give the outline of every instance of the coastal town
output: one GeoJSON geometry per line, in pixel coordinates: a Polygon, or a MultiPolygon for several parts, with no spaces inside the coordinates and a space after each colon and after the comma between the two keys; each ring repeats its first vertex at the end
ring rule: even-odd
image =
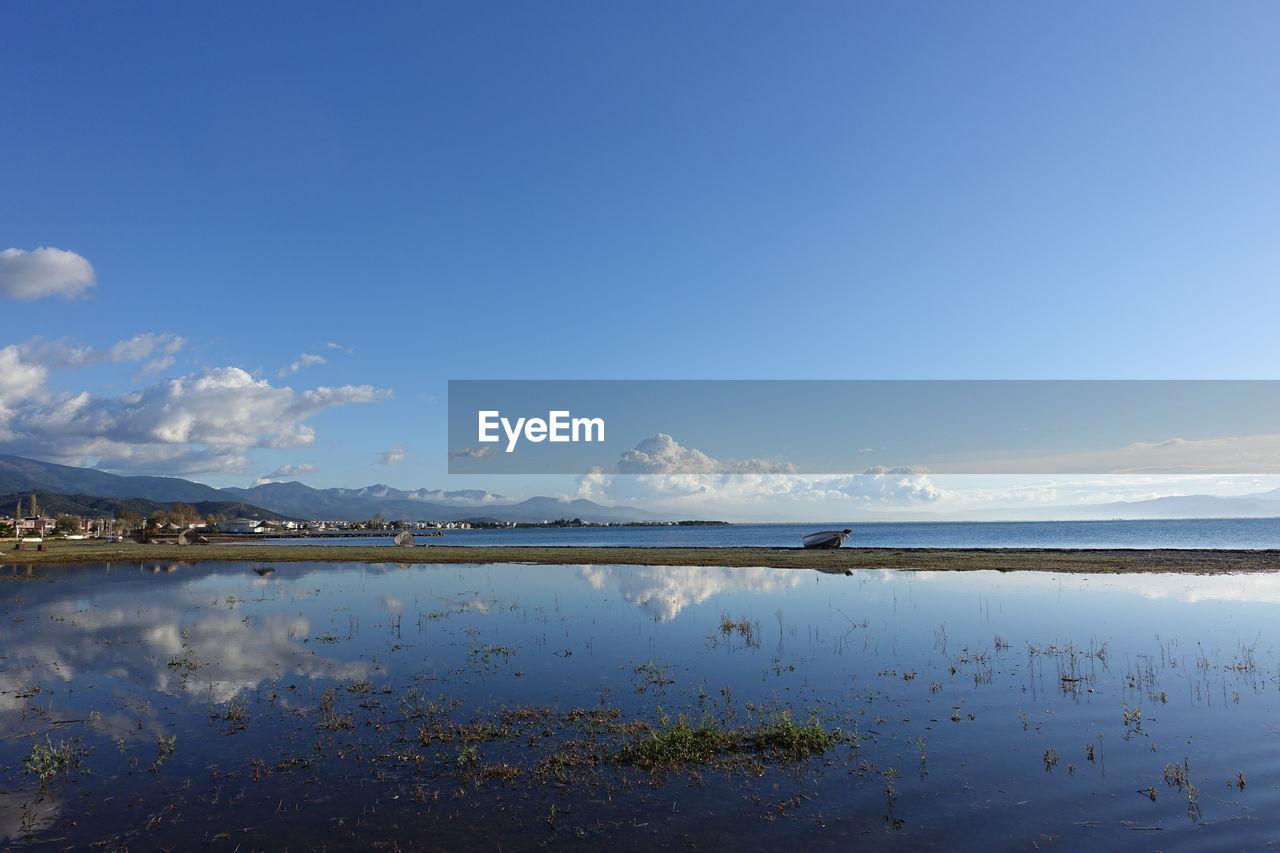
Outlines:
{"type": "Polygon", "coordinates": [[[721,525],[727,522],[699,520],[639,522],[596,522],[562,518],[535,522],[521,522],[486,519],[466,520],[389,520],[376,516],[363,520],[227,517],[214,513],[202,516],[194,506],[180,502],[146,515],[135,511],[120,509],[94,517],[71,513],[49,512],[42,507],[36,493],[15,502],[13,516],[0,516],[0,538],[35,540],[54,538],[73,540],[94,538],[111,539],[131,538],[137,541],[163,541],[173,539],[187,531],[204,536],[287,538],[318,536],[391,535],[406,531],[427,534],[453,530],[530,528],[535,527],[603,527],[721,525]]]}

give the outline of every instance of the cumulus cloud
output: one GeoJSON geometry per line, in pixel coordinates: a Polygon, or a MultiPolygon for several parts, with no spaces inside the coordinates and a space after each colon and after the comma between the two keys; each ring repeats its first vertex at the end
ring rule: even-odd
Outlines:
{"type": "Polygon", "coordinates": [[[934,484],[925,469],[910,467],[871,467],[858,474],[836,475],[797,475],[793,466],[776,460],[719,460],[680,445],[673,437],[660,434],[624,454],[615,474],[596,467],[578,478],[578,497],[606,503],[649,505],[686,512],[763,509],[793,506],[822,505],[823,512],[843,509],[917,506],[942,500],[948,493],[934,484]]]}
{"type": "Polygon", "coordinates": [[[89,261],[74,252],[51,247],[41,247],[30,251],[10,247],[0,252],[0,295],[22,301],[30,301],[51,296],[60,296],[65,299],[75,298],[96,284],[95,272],[89,261]]]}
{"type": "Polygon", "coordinates": [[[38,402],[46,396],[44,385],[48,375],[48,368],[24,359],[18,346],[11,345],[0,348],[0,442],[14,437],[9,426],[23,406],[38,402]]]}
{"type": "Polygon", "coordinates": [[[379,451],[380,458],[377,464],[388,466],[400,463],[406,458],[407,452],[403,443],[397,443],[395,446],[387,450],[379,451]]]}
{"type": "Polygon", "coordinates": [[[320,355],[308,353],[301,353],[292,363],[285,367],[278,370],[277,375],[282,377],[294,374],[306,367],[317,365],[326,364],[327,360],[320,355]]]}
{"type": "Polygon", "coordinates": [[[265,475],[264,480],[269,481],[276,478],[291,477],[314,472],[317,469],[315,465],[308,463],[302,463],[300,464],[286,464],[265,475]]]}
{"type": "Polygon", "coordinates": [[[481,459],[487,457],[493,452],[495,445],[491,444],[487,444],[473,448],[462,448],[450,449],[448,455],[450,459],[461,458],[481,459]]]}
{"type": "Polygon", "coordinates": [[[620,474],[648,474],[671,473],[696,474],[781,474],[794,473],[796,469],[794,465],[776,460],[760,458],[741,460],[726,459],[722,460],[715,459],[697,449],[683,447],[669,435],[661,433],[639,443],[635,448],[624,453],[616,466],[620,474]]]}
{"type": "MultiPolygon", "coordinates": [[[[96,464],[104,469],[179,474],[206,473],[241,473],[251,468],[246,452],[254,448],[294,448],[310,445],[316,434],[305,422],[327,408],[388,398],[389,392],[366,385],[318,388],[297,392],[287,387],[276,387],[235,367],[212,368],[184,376],[163,380],[139,390],[114,397],[95,397],[87,392],[55,395],[45,389],[48,367],[24,359],[18,347],[0,348],[0,437],[9,452],[54,459],[69,464],[96,464]]],[[[157,344],[150,341],[119,351],[132,357],[157,352],[157,344]]],[[[159,350],[179,344],[171,340],[159,350]]]]}

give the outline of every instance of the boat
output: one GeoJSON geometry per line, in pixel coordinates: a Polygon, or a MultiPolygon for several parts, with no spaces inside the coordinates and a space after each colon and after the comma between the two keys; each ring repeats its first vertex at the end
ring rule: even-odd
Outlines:
{"type": "Polygon", "coordinates": [[[853,530],[850,529],[824,531],[808,534],[803,537],[803,547],[807,549],[833,549],[841,547],[853,530]]]}

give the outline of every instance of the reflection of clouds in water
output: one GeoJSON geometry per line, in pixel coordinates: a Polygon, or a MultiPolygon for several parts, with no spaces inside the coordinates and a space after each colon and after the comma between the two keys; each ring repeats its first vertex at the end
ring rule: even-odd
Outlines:
{"type": "Polygon", "coordinates": [[[1052,594],[1063,592],[1129,595],[1152,600],[1187,603],[1210,602],[1237,602],[1280,603],[1280,572],[1262,572],[1203,575],[1183,573],[1084,573],[1076,574],[1024,571],[1011,572],[983,571],[903,571],[892,569],[854,570],[854,580],[888,583],[917,583],[940,587],[949,584],[971,588],[979,584],[990,586],[994,578],[1001,591],[1052,594]]]}
{"type": "Polygon", "coordinates": [[[0,792],[0,844],[25,838],[30,834],[36,834],[50,827],[63,807],[50,794],[31,791],[8,791],[0,792]]]}
{"type": "Polygon", "coordinates": [[[660,620],[670,620],[688,605],[702,603],[717,593],[726,592],[768,593],[798,587],[802,573],[791,570],[768,568],[742,568],[667,566],[602,566],[584,565],[579,567],[579,574],[596,590],[614,589],[627,600],[644,608],[660,620]]]}
{"type": "Polygon", "coordinates": [[[1109,575],[1102,582],[1107,592],[1127,592],[1151,599],[1178,601],[1189,603],[1239,601],[1265,603],[1280,603],[1280,573],[1251,573],[1223,575],[1109,575]]]}
{"type": "Polygon", "coordinates": [[[457,612],[471,612],[485,614],[492,612],[495,609],[497,602],[476,597],[465,600],[451,602],[451,609],[457,612]]]}
{"type": "Polygon", "coordinates": [[[4,672],[0,672],[0,712],[19,712],[29,707],[31,701],[16,694],[49,680],[69,682],[78,674],[98,672],[144,689],[177,696],[184,692],[206,701],[226,702],[240,692],[285,675],[307,678],[351,679],[364,677],[369,665],[363,662],[341,662],[320,656],[300,643],[309,634],[309,622],[303,616],[272,613],[248,620],[237,611],[197,611],[194,620],[190,600],[181,591],[149,596],[156,603],[140,607],[105,606],[80,610],[64,598],[35,607],[24,623],[0,623],[0,647],[15,650],[4,672]],[[31,632],[30,624],[40,624],[40,632],[31,632]]]}

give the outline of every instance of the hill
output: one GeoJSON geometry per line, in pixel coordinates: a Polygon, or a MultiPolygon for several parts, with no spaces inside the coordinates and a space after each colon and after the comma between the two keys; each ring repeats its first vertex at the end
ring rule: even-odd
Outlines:
{"type": "MultiPolygon", "coordinates": [[[[114,475],[106,472],[0,454],[0,493],[28,494],[32,491],[64,496],[133,499],[169,504],[174,502],[222,504],[246,510],[211,510],[220,514],[252,517],[339,520],[364,520],[380,514],[384,519],[452,521],[483,517],[501,521],[538,522],[570,516],[593,522],[658,521],[663,517],[635,508],[602,506],[586,500],[569,501],[550,497],[536,497],[516,503],[489,492],[477,490],[450,491],[422,489],[406,491],[379,484],[356,489],[336,488],[316,489],[299,482],[267,483],[248,488],[217,488],[179,478],[114,475]]],[[[59,510],[84,515],[83,511],[59,510]]],[[[0,512],[8,512],[3,503],[0,512]]]]}
{"type": "Polygon", "coordinates": [[[60,465],[14,456],[0,454],[0,492],[26,492],[42,490],[60,494],[72,494],[122,498],[143,498],[164,502],[185,502],[238,500],[210,486],[178,478],[139,476],[125,477],[87,468],[60,465]]]}
{"type": "MultiPolygon", "coordinates": [[[[146,517],[157,511],[170,509],[175,501],[164,502],[138,498],[116,498],[76,494],[69,495],[35,490],[39,511],[48,517],[66,513],[87,518],[112,518],[117,511],[132,511],[146,517]]],[[[189,502],[201,516],[220,515],[229,518],[239,517],[278,521],[287,520],[298,520],[248,503],[222,500],[189,502]]],[[[12,512],[18,501],[22,502],[24,514],[31,490],[0,495],[0,515],[12,512]]]]}

